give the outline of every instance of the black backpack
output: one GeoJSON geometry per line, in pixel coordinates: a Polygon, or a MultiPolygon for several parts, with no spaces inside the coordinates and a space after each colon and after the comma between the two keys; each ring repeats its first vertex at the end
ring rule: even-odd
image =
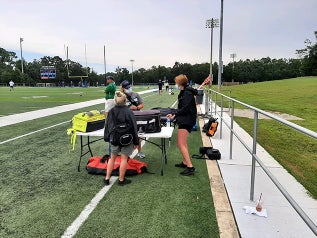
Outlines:
{"type": "Polygon", "coordinates": [[[220,160],[221,158],[221,154],[219,150],[212,147],[200,147],[199,150],[200,155],[195,155],[197,154],[192,155],[192,158],[201,159],[205,159],[205,154],[209,160],[220,160]]]}
{"type": "Polygon", "coordinates": [[[114,117],[114,111],[112,111],[113,115],[113,119],[115,120],[115,125],[113,129],[110,134],[110,143],[115,146],[120,146],[120,147],[129,145],[133,142],[132,125],[126,120],[122,123],[117,123],[116,117],[114,117]]]}

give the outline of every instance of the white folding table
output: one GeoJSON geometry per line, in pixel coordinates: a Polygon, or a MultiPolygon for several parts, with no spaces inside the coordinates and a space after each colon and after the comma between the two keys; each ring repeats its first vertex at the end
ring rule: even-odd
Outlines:
{"type": "MultiPolygon", "coordinates": [[[[139,134],[139,138],[156,146],[160,148],[162,153],[161,160],[161,175],[163,175],[164,164],[168,163],[167,162],[166,149],[166,139],[170,139],[172,136],[174,129],[174,127],[161,127],[161,132],[157,133],[145,133],[139,134]],[[162,139],[160,144],[149,140],[151,138],[158,138],[162,139]]],[[[77,136],[80,136],[80,144],[81,148],[79,161],[78,166],[78,171],[80,171],[80,165],[82,157],[89,153],[92,157],[93,155],[90,145],[92,145],[91,144],[100,140],[103,140],[104,134],[104,129],[94,131],[90,132],[83,133],[85,132],[77,132],[77,136]],[[87,143],[83,143],[83,137],[87,137],[87,143]],[[87,146],[89,150],[85,152],[83,148],[87,146]],[[97,139],[91,140],[90,136],[91,137],[100,137],[97,139]]]]}

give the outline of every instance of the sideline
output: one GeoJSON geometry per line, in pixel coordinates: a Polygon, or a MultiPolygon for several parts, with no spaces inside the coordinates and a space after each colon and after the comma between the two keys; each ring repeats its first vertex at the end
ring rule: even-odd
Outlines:
{"type": "MultiPolygon", "coordinates": [[[[208,160],[207,158],[206,163],[207,169],[214,206],[218,225],[219,232],[220,238],[232,238],[232,237],[236,238],[240,237],[239,230],[230,204],[230,200],[228,195],[226,189],[222,176],[221,172],[219,168],[217,160],[208,160]]],[[[199,128],[203,142],[203,146],[209,147],[213,147],[211,140],[211,138],[206,136],[206,134],[202,132],[202,128],[206,122],[203,118],[199,118],[199,128]]],[[[200,115],[202,113],[199,105],[197,105],[197,111],[200,115]]]]}

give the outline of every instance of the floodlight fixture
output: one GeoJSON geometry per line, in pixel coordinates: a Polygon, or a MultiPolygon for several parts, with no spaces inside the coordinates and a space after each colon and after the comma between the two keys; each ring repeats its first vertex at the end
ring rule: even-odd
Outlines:
{"type": "Polygon", "coordinates": [[[233,60],[232,73],[232,82],[234,82],[234,76],[233,78],[234,74],[234,60],[237,56],[236,53],[232,53],[231,55],[230,53],[230,58],[234,59],[233,60]]]}
{"type": "Polygon", "coordinates": [[[223,0],[221,0],[221,4],[220,21],[220,32],[219,49],[219,57],[218,74],[218,91],[220,91],[222,82],[223,65],[222,56],[222,51],[223,33],[223,0]]]}
{"type": "Polygon", "coordinates": [[[133,59],[130,60],[130,61],[132,65],[132,87],[134,85],[133,76],[133,64],[135,60],[133,59]]]}
{"type": "Polygon", "coordinates": [[[211,18],[213,19],[206,20],[206,28],[214,28],[219,27],[219,19],[217,19],[211,18]]]}
{"type": "Polygon", "coordinates": [[[21,68],[22,76],[24,73],[23,61],[22,52],[22,43],[24,40],[24,39],[20,37],[20,47],[21,61],[21,68]]]}
{"type": "Polygon", "coordinates": [[[211,80],[210,78],[210,83],[211,85],[213,80],[212,67],[212,60],[213,44],[213,30],[214,28],[219,26],[219,19],[215,19],[214,18],[206,20],[206,28],[210,28],[211,30],[211,42],[210,59],[210,74],[211,80]]]}

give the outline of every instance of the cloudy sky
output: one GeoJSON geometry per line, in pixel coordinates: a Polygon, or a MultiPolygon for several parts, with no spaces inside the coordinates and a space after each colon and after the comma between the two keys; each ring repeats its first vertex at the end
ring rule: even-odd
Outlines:
{"type": "MultiPolygon", "coordinates": [[[[197,63],[210,62],[210,29],[205,28],[206,20],[212,18],[220,18],[220,0],[92,0],[88,1],[78,0],[0,0],[1,11],[0,18],[0,47],[13,52],[14,50],[20,58],[19,37],[24,38],[23,45],[23,57],[28,61],[40,58],[45,55],[52,56],[58,55],[65,59],[65,46],[69,47],[69,59],[85,64],[85,43],[87,50],[87,61],[89,66],[99,73],[104,73],[103,58],[103,48],[106,44],[106,51],[107,71],[112,71],[119,66],[131,69],[130,59],[135,59],[134,68],[149,68],[154,65],[174,66],[175,61],[183,63],[197,63]]],[[[224,0],[223,64],[231,62],[230,54],[237,53],[237,59],[252,59],[265,57],[278,58],[296,58],[295,50],[304,48],[304,40],[308,38],[314,41],[314,31],[317,31],[317,0],[224,0]]],[[[214,28],[213,61],[218,61],[220,28],[214,28]]]]}

